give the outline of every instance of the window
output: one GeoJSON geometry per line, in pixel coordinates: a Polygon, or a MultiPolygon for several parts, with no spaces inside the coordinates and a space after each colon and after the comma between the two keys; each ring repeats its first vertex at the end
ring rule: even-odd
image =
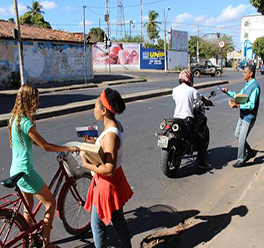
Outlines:
{"type": "Polygon", "coordinates": [[[249,26],[249,22],[247,20],[245,23],[245,27],[249,26]]]}
{"type": "Polygon", "coordinates": [[[245,33],[244,36],[244,38],[248,38],[248,33],[245,33]]]}

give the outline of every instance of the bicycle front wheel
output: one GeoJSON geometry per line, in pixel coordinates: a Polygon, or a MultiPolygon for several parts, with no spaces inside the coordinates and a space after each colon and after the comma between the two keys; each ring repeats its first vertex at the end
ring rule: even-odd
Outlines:
{"type": "MultiPolygon", "coordinates": [[[[5,210],[0,210],[0,246],[1,248],[10,247],[10,242],[28,228],[28,224],[25,221],[19,214],[14,217],[12,217],[13,212],[12,212],[11,208],[10,210],[4,209],[5,210]]],[[[29,241],[28,236],[25,237],[21,239],[23,240],[19,240],[11,247],[19,247],[28,248],[29,246],[29,241]]]]}
{"type": "MultiPolygon", "coordinates": [[[[67,232],[74,235],[80,235],[87,232],[91,229],[90,225],[91,213],[85,210],[83,205],[79,199],[77,199],[73,186],[69,183],[68,183],[62,196],[60,213],[60,217],[67,232]]],[[[75,187],[78,192],[84,203],[86,202],[87,194],[91,181],[92,177],[89,173],[85,173],[82,177],[76,179],[76,185],[75,187]]]]}

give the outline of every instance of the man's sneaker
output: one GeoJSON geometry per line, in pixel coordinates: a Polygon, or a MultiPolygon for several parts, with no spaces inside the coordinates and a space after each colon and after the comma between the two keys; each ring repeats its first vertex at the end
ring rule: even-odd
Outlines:
{"type": "Polygon", "coordinates": [[[246,158],[245,156],[244,162],[246,162],[252,158],[254,158],[257,154],[258,151],[254,150],[250,151],[252,152],[247,153],[246,158]]]}
{"type": "Polygon", "coordinates": [[[245,166],[245,163],[242,161],[237,161],[234,165],[233,163],[233,167],[236,168],[240,168],[245,166]]]}
{"type": "Polygon", "coordinates": [[[211,165],[207,162],[205,160],[203,161],[199,161],[198,166],[198,168],[202,169],[206,169],[207,170],[211,169],[211,165]]]}

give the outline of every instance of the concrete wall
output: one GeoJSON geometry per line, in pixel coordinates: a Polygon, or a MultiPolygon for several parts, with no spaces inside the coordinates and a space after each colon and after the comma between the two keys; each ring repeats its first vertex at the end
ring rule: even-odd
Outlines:
{"type": "Polygon", "coordinates": [[[188,52],[182,51],[168,51],[167,56],[169,57],[167,58],[168,68],[169,70],[174,69],[177,67],[181,69],[186,68],[188,65],[188,52]]]}
{"type": "MultiPolygon", "coordinates": [[[[24,62],[26,82],[31,83],[59,82],[64,81],[71,81],[84,80],[85,74],[84,74],[83,51],[83,44],[67,44],[43,41],[44,42],[32,41],[25,41],[23,44],[24,62]]],[[[19,74],[19,65],[17,43],[16,41],[6,40],[0,40],[0,86],[9,86],[11,78],[19,74]]],[[[93,78],[92,54],[92,50],[87,47],[87,53],[86,57],[87,65],[87,78],[89,79],[93,78]]]]}

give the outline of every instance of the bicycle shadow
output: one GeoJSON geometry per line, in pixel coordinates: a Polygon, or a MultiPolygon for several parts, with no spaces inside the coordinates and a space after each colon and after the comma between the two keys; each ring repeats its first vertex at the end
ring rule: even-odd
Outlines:
{"type": "Polygon", "coordinates": [[[202,175],[209,172],[209,173],[213,173],[212,169],[219,170],[220,170],[227,166],[227,164],[231,161],[235,160],[237,156],[237,149],[236,147],[228,146],[222,146],[224,147],[219,147],[213,148],[208,150],[207,155],[207,161],[211,164],[212,168],[210,171],[206,170],[200,169],[196,166],[195,162],[196,156],[188,156],[184,157],[186,160],[180,168],[176,177],[176,179],[178,178],[182,178],[189,177],[193,175],[202,175]]]}
{"type": "Polygon", "coordinates": [[[222,214],[209,216],[197,216],[193,218],[197,219],[202,221],[184,230],[174,231],[173,234],[155,234],[145,238],[141,243],[141,247],[170,248],[184,247],[185,248],[192,248],[202,243],[210,241],[230,224],[232,220],[232,217],[237,215],[243,218],[248,212],[247,206],[242,205],[241,206],[233,208],[230,212],[222,214]],[[153,246],[148,246],[148,244],[157,244],[153,246]]]}

